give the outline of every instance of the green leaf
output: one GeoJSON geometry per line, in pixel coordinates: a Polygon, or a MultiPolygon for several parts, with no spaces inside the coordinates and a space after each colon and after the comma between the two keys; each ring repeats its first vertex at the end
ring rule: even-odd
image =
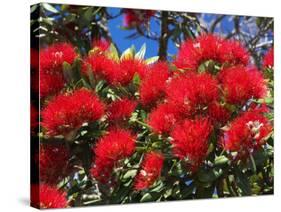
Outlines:
{"type": "Polygon", "coordinates": [[[72,80],[72,69],[70,64],[66,62],[63,62],[63,74],[65,79],[69,84],[72,80]]]}
{"type": "Polygon", "coordinates": [[[149,65],[154,63],[158,61],[159,57],[160,56],[155,56],[150,58],[149,58],[145,60],[145,63],[149,65]]]}
{"type": "Polygon", "coordinates": [[[255,160],[252,154],[249,155],[250,161],[249,160],[250,164],[250,167],[254,174],[255,172],[256,174],[256,165],[255,160]]]}
{"type": "Polygon", "coordinates": [[[139,74],[135,73],[133,79],[133,83],[138,86],[140,85],[141,81],[139,74]]]}
{"type": "Polygon", "coordinates": [[[219,166],[226,165],[229,161],[230,160],[226,157],[222,155],[223,156],[216,157],[215,160],[214,164],[217,166],[219,166]]]}
{"type": "Polygon", "coordinates": [[[122,54],[120,58],[120,60],[122,60],[133,59],[134,57],[134,53],[132,49],[132,47],[131,47],[127,49],[122,53],[122,54]]]}
{"type": "Polygon", "coordinates": [[[221,176],[223,172],[222,169],[221,169],[217,167],[217,168],[210,169],[208,170],[200,169],[198,172],[197,177],[198,175],[198,180],[203,183],[210,183],[214,181],[221,176]]]}
{"type": "Polygon", "coordinates": [[[142,60],[142,58],[143,60],[146,52],[146,44],[144,43],[139,51],[135,54],[135,58],[138,59],[142,60]]]}
{"type": "Polygon", "coordinates": [[[109,49],[109,53],[106,55],[111,59],[112,59],[116,61],[119,61],[119,54],[117,50],[117,49],[113,43],[111,43],[109,49]]]}
{"type": "Polygon", "coordinates": [[[54,13],[59,13],[59,11],[54,7],[50,4],[46,3],[42,3],[43,8],[48,11],[54,13]]]}
{"type": "Polygon", "coordinates": [[[189,184],[191,185],[185,187],[181,190],[182,198],[184,199],[191,195],[193,192],[195,188],[195,184],[193,183],[189,184]]]}
{"type": "Polygon", "coordinates": [[[137,170],[135,169],[131,170],[130,170],[125,173],[123,177],[125,179],[132,178],[136,176],[137,172],[137,170]]]}
{"type": "Polygon", "coordinates": [[[149,193],[145,193],[140,200],[140,202],[149,202],[153,200],[153,196],[149,193]]]}
{"type": "Polygon", "coordinates": [[[237,168],[238,169],[235,169],[236,182],[238,186],[241,190],[242,191],[242,195],[244,196],[247,195],[245,196],[251,195],[252,191],[251,193],[251,187],[249,179],[247,175],[243,173],[237,168]]]}

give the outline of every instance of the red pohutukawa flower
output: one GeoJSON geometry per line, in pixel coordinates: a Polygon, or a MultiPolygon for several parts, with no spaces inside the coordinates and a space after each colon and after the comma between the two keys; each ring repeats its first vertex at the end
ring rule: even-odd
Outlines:
{"type": "Polygon", "coordinates": [[[89,72],[93,74],[93,75],[97,80],[101,79],[105,79],[108,83],[113,84],[117,81],[116,78],[119,71],[119,64],[116,62],[108,58],[105,54],[95,53],[90,55],[86,58],[84,60],[82,68],[82,73],[83,73],[88,76],[89,72]]]}
{"type": "MultiPolygon", "coordinates": [[[[64,77],[62,73],[52,73],[46,74],[48,73],[41,72],[40,75],[39,85],[40,93],[40,97],[44,97],[43,98],[47,96],[56,94],[57,93],[61,90],[62,90],[65,84],[65,82],[64,77]]],[[[36,75],[34,79],[37,80],[37,77],[36,75]]]]}
{"type": "Polygon", "coordinates": [[[137,104],[135,101],[130,100],[126,98],[118,100],[117,100],[113,102],[109,105],[107,110],[108,114],[108,119],[111,121],[117,121],[126,119],[130,117],[132,113],[135,109],[137,104]]]}
{"type": "Polygon", "coordinates": [[[206,73],[197,74],[193,73],[187,74],[189,75],[179,77],[174,79],[168,84],[166,92],[167,93],[168,101],[173,102],[178,105],[186,107],[195,107],[209,104],[209,103],[218,99],[219,95],[218,83],[216,79],[210,74],[206,73]]]}
{"type": "Polygon", "coordinates": [[[224,133],[222,140],[222,144],[225,150],[233,152],[237,152],[239,157],[247,156],[254,151],[259,148],[264,144],[265,138],[272,132],[272,127],[269,121],[263,114],[263,109],[261,110],[257,109],[256,111],[255,109],[243,113],[235,119],[232,122],[229,127],[224,133]]]}
{"type": "Polygon", "coordinates": [[[220,54],[220,60],[222,64],[224,63],[228,63],[228,65],[246,65],[249,63],[249,59],[250,57],[249,53],[241,43],[237,41],[233,40],[224,40],[221,48],[220,49],[219,56],[220,54]]]}
{"type": "Polygon", "coordinates": [[[141,169],[137,176],[136,175],[134,187],[137,190],[142,190],[147,189],[152,186],[157,179],[161,176],[162,167],[163,167],[164,158],[162,154],[157,152],[150,152],[145,154],[144,160],[141,165],[141,169]]]}
{"type": "Polygon", "coordinates": [[[61,191],[54,187],[44,184],[36,185],[38,184],[33,184],[31,187],[31,205],[38,208],[42,209],[55,208],[65,208],[68,206],[68,202],[66,196],[66,192],[61,191]]]}
{"type": "Polygon", "coordinates": [[[59,95],[49,102],[47,106],[43,109],[42,114],[42,126],[46,129],[48,134],[52,135],[63,134],[65,135],[78,128],[85,122],[92,122],[97,120],[101,118],[104,113],[104,106],[103,104],[94,93],[86,89],[81,89],[68,93],[59,95]]]}
{"type": "Polygon", "coordinates": [[[274,51],[272,47],[266,54],[263,59],[263,67],[266,68],[273,68],[274,66],[274,51]]]}
{"type": "Polygon", "coordinates": [[[145,24],[149,22],[149,20],[155,13],[155,11],[149,10],[139,10],[125,9],[124,12],[124,26],[128,28],[135,27],[141,24],[145,24]]]}
{"type": "Polygon", "coordinates": [[[126,85],[130,83],[132,80],[135,74],[137,74],[139,75],[141,79],[145,76],[148,70],[148,67],[143,60],[135,59],[124,59],[120,61],[120,67],[119,74],[117,77],[117,82],[118,82],[122,85],[126,85]]]}
{"type": "Polygon", "coordinates": [[[167,64],[163,62],[159,62],[155,64],[154,64],[149,70],[142,81],[140,87],[140,99],[143,105],[146,105],[154,103],[154,102],[162,97],[165,93],[166,81],[168,80],[169,74],[169,69],[168,64],[167,64]]]}
{"type": "Polygon", "coordinates": [[[180,107],[177,106],[173,104],[167,103],[166,103],[158,105],[149,115],[149,118],[148,123],[151,127],[153,131],[160,134],[162,133],[166,133],[170,132],[177,122],[182,119],[184,115],[183,112],[180,107]]]}
{"type": "Polygon", "coordinates": [[[208,114],[212,122],[215,124],[223,125],[224,124],[228,121],[231,115],[230,111],[222,105],[220,103],[216,102],[213,102],[208,105],[208,114]]]}
{"type": "Polygon", "coordinates": [[[56,43],[40,51],[40,70],[45,73],[49,73],[60,72],[62,71],[62,68],[63,62],[68,62],[66,63],[72,64],[77,56],[77,52],[76,54],[74,47],[70,44],[66,43],[56,43]]]}
{"type": "Polygon", "coordinates": [[[205,158],[207,153],[208,148],[209,138],[213,128],[209,119],[205,118],[196,118],[195,120],[191,120],[187,119],[182,123],[178,124],[172,132],[171,135],[173,139],[171,142],[174,155],[180,159],[185,161],[191,166],[191,170],[195,171],[205,158]]]}
{"type": "Polygon", "coordinates": [[[40,86],[40,97],[45,97],[49,95],[53,95],[60,91],[64,86],[65,81],[63,75],[63,63],[66,62],[72,64],[77,56],[78,56],[74,49],[73,45],[66,43],[56,43],[40,51],[39,55],[40,59],[40,82],[39,80],[40,86]]]}
{"type": "Polygon", "coordinates": [[[184,42],[180,47],[179,52],[175,61],[175,65],[179,68],[188,71],[197,71],[201,64],[207,61],[212,60],[220,64],[226,63],[234,65],[235,64],[242,64],[246,65],[249,60],[249,55],[242,45],[236,41],[226,40],[218,36],[211,34],[205,34],[198,37],[194,40],[190,39],[184,42]]]}
{"type": "Polygon", "coordinates": [[[226,97],[227,102],[234,104],[244,104],[248,100],[252,98],[261,98],[265,96],[267,89],[265,81],[261,72],[254,68],[248,68],[241,66],[235,66],[237,67],[232,67],[224,69],[220,74],[219,77],[222,82],[222,86],[226,97]]]}
{"type": "Polygon", "coordinates": [[[40,175],[40,181],[43,182],[50,184],[56,184],[70,173],[71,169],[68,165],[68,162],[71,156],[70,152],[69,151],[64,145],[50,144],[51,145],[45,144],[41,144],[40,147],[39,163],[40,175]]]}
{"type": "Polygon", "coordinates": [[[124,159],[131,156],[135,150],[135,137],[131,135],[131,133],[125,130],[120,129],[111,130],[111,131],[99,140],[93,150],[95,157],[94,165],[90,171],[92,176],[99,181],[103,183],[109,183],[114,168],[119,166],[120,160],[124,159]]]}

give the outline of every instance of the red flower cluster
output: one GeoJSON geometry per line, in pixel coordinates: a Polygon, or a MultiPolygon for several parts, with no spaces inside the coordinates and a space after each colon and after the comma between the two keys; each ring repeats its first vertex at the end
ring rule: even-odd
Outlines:
{"type": "Polygon", "coordinates": [[[266,68],[273,68],[274,66],[274,51],[272,47],[266,54],[264,57],[263,62],[263,67],[266,68]]]}
{"type": "Polygon", "coordinates": [[[124,26],[128,28],[130,28],[135,27],[139,25],[148,23],[150,18],[155,14],[155,11],[149,10],[139,10],[125,9],[124,12],[124,26]]]}
{"type": "Polygon", "coordinates": [[[134,186],[136,190],[142,190],[147,189],[154,184],[154,183],[161,175],[164,159],[163,155],[160,153],[154,152],[150,152],[145,155],[144,160],[142,163],[140,172],[139,173],[136,177],[135,180],[135,184],[134,186]]]}
{"type": "Polygon", "coordinates": [[[238,42],[229,40],[225,40],[218,36],[211,34],[205,34],[193,40],[191,39],[188,40],[181,45],[179,52],[175,61],[176,66],[181,69],[193,71],[197,71],[199,67],[202,63],[207,61],[212,60],[220,64],[224,64],[225,63],[233,65],[240,64],[247,65],[249,60],[249,55],[247,51],[238,42]]]}
{"type": "Polygon", "coordinates": [[[51,135],[64,134],[64,135],[76,129],[86,122],[92,122],[98,120],[104,113],[104,107],[102,102],[98,98],[95,94],[88,90],[84,89],[81,89],[69,94],[63,94],[56,97],[51,101],[48,104],[42,111],[42,125],[47,131],[51,135]]]}
{"type": "Polygon", "coordinates": [[[133,111],[135,110],[137,102],[125,98],[113,102],[109,105],[108,106],[107,110],[108,114],[108,119],[111,121],[121,121],[130,117],[133,111]]]}
{"type": "Polygon", "coordinates": [[[247,156],[255,150],[261,147],[262,144],[264,144],[264,139],[272,132],[272,127],[270,123],[267,118],[263,115],[262,110],[258,110],[254,109],[243,113],[238,117],[232,121],[230,125],[228,130],[224,134],[222,140],[222,144],[225,150],[238,153],[239,157],[247,156]]]}
{"type": "Polygon", "coordinates": [[[121,85],[125,86],[129,84],[132,80],[135,74],[139,74],[141,78],[146,72],[148,67],[142,60],[132,59],[125,59],[117,62],[109,58],[103,54],[92,54],[84,60],[82,71],[85,75],[89,75],[89,71],[93,73],[94,77],[97,79],[105,79],[109,84],[114,85],[121,85]]]}
{"type": "Polygon", "coordinates": [[[118,167],[121,160],[131,156],[135,150],[135,145],[134,136],[131,135],[130,132],[120,129],[114,129],[116,130],[111,130],[108,134],[101,138],[93,149],[93,154],[94,152],[95,158],[94,165],[91,170],[91,175],[96,179],[102,183],[109,183],[114,168],[118,167]]]}
{"type": "Polygon", "coordinates": [[[195,107],[209,104],[211,102],[217,100],[219,96],[218,81],[211,75],[207,73],[196,74],[191,72],[190,74],[173,79],[169,84],[166,91],[168,101],[173,102],[179,106],[188,107],[195,107]]]}
{"type": "Polygon", "coordinates": [[[173,104],[166,103],[158,105],[149,115],[149,118],[148,123],[152,128],[153,131],[157,133],[166,133],[170,132],[177,122],[183,118],[184,114],[180,108],[173,104]]]}
{"type": "Polygon", "coordinates": [[[70,152],[69,151],[65,146],[61,145],[47,145],[41,144],[40,147],[39,167],[40,171],[40,181],[43,182],[50,184],[57,184],[62,178],[67,176],[70,172],[71,170],[68,166],[68,162],[71,156],[70,152]]]}
{"type": "Polygon", "coordinates": [[[36,185],[35,184],[31,186],[31,205],[38,208],[42,209],[53,208],[65,208],[69,205],[68,204],[66,196],[66,193],[57,189],[57,188],[44,184],[36,185]]]}
{"type": "Polygon", "coordinates": [[[248,68],[241,66],[235,66],[228,68],[224,69],[220,74],[219,78],[220,78],[227,102],[234,104],[244,104],[248,100],[252,98],[261,98],[265,96],[267,89],[266,84],[261,72],[254,68],[248,68]]]}
{"type": "Polygon", "coordinates": [[[220,103],[216,102],[213,102],[208,105],[208,114],[212,122],[215,124],[223,125],[224,124],[228,121],[231,115],[230,111],[222,105],[220,103]]]}
{"type": "Polygon", "coordinates": [[[66,62],[72,64],[77,56],[77,54],[71,44],[65,43],[57,43],[46,48],[40,51],[39,55],[40,61],[40,97],[44,97],[55,94],[62,89],[64,85],[63,72],[62,73],[63,63],[66,62]]]}
{"type": "Polygon", "coordinates": [[[141,101],[143,105],[147,105],[152,104],[156,101],[160,99],[165,94],[166,82],[168,80],[169,76],[169,69],[168,64],[167,64],[163,62],[159,62],[155,64],[149,69],[149,70],[142,81],[140,87],[140,101],[141,101]]]}
{"type": "Polygon", "coordinates": [[[182,123],[178,124],[172,132],[171,135],[173,139],[171,143],[173,147],[173,153],[179,158],[186,161],[190,166],[192,170],[196,170],[198,166],[200,166],[202,162],[205,158],[207,153],[208,147],[208,141],[210,136],[213,129],[210,121],[206,118],[196,118],[195,120],[191,120],[187,119],[182,123]]]}

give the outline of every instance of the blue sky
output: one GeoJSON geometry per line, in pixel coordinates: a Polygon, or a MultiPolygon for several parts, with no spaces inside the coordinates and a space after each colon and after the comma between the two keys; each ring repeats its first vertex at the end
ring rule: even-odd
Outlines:
{"type": "MultiPolygon", "coordinates": [[[[129,48],[133,43],[138,51],[145,42],[147,47],[145,58],[150,58],[148,57],[156,56],[158,53],[158,42],[144,37],[140,37],[135,39],[125,38],[130,35],[135,31],[134,29],[130,30],[125,29],[127,30],[122,29],[123,20],[124,16],[122,15],[118,17],[109,21],[108,24],[111,35],[114,42],[118,47],[121,52],[122,52],[128,48],[129,48]]],[[[177,50],[175,46],[172,41],[169,41],[168,46],[168,54],[176,54],[177,50]]],[[[151,29],[154,31],[158,32],[160,31],[160,27],[153,18],[150,22],[151,29]]],[[[109,8],[108,11],[112,14],[117,14],[120,10],[121,9],[115,8],[109,8]]]]}

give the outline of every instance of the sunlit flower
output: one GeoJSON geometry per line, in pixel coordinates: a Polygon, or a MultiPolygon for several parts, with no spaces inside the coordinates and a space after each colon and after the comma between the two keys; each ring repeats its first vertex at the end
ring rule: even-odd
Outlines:
{"type": "Polygon", "coordinates": [[[255,110],[255,109],[243,113],[231,122],[228,129],[224,133],[222,140],[222,144],[224,149],[231,152],[237,152],[240,157],[246,156],[262,146],[263,145],[267,136],[272,132],[272,127],[268,119],[264,116],[262,112],[264,109],[260,110],[260,109],[255,110]]]}
{"type": "Polygon", "coordinates": [[[170,132],[177,122],[182,119],[184,115],[183,114],[181,108],[180,108],[173,104],[165,103],[157,106],[149,115],[148,123],[151,127],[154,132],[159,133],[166,133],[170,132]]]}
{"type": "Polygon", "coordinates": [[[199,107],[204,106],[208,104],[213,101],[217,100],[219,96],[218,82],[212,75],[207,73],[197,74],[190,73],[190,74],[173,79],[168,85],[166,90],[168,101],[173,102],[177,105],[187,107],[199,107]]]}
{"type": "Polygon", "coordinates": [[[120,160],[124,159],[131,156],[135,150],[135,140],[134,136],[132,136],[130,132],[120,129],[111,130],[111,131],[99,140],[93,149],[94,157],[95,157],[94,164],[90,172],[93,177],[99,181],[103,183],[109,183],[114,168],[118,167],[120,160]]]}
{"type": "Polygon", "coordinates": [[[237,67],[232,67],[224,69],[220,74],[219,78],[220,78],[227,102],[234,104],[244,104],[248,100],[252,98],[261,98],[265,96],[267,89],[265,81],[261,72],[254,68],[246,68],[242,66],[235,66],[237,67]]]}
{"type": "Polygon", "coordinates": [[[130,117],[133,111],[134,111],[137,104],[135,101],[130,100],[126,98],[122,98],[124,99],[117,100],[113,102],[109,105],[107,109],[108,115],[108,119],[111,121],[116,121],[126,119],[130,117]]]}
{"type": "Polygon", "coordinates": [[[187,119],[182,123],[178,124],[172,132],[171,135],[173,139],[171,143],[172,143],[173,152],[175,156],[182,160],[186,161],[190,166],[192,170],[196,170],[201,164],[207,155],[208,145],[210,136],[213,128],[210,121],[206,118],[196,118],[195,120],[191,120],[187,119]]]}
{"type": "Polygon", "coordinates": [[[230,40],[226,40],[216,35],[210,34],[204,34],[194,39],[189,39],[184,42],[180,47],[179,52],[175,61],[175,65],[179,68],[188,71],[197,71],[200,65],[205,62],[211,60],[221,65],[225,63],[233,65],[240,64],[246,65],[249,60],[249,55],[245,48],[238,42],[230,40]]]}
{"type": "Polygon", "coordinates": [[[167,64],[162,62],[158,62],[151,67],[141,82],[140,89],[140,99],[143,105],[147,105],[152,103],[154,102],[163,96],[164,96],[165,92],[166,82],[168,80],[169,74],[169,68],[167,64]]]}
{"type": "Polygon", "coordinates": [[[81,89],[68,93],[59,95],[49,102],[47,106],[43,109],[42,114],[42,126],[46,129],[48,134],[51,135],[66,134],[79,127],[86,122],[92,122],[97,120],[101,118],[104,113],[104,107],[102,103],[94,93],[86,89],[81,89]]]}

